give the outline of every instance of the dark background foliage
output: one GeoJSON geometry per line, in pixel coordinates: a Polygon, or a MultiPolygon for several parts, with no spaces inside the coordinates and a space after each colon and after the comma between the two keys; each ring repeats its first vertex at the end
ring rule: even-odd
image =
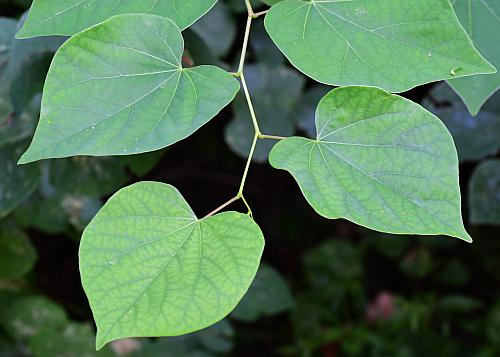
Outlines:
{"type": "MultiPolygon", "coordinates": [[[[107,198],[122,186],[141,180],[155,180],[175,185],[200,217],[234,195],[240,181],[245,157],[253,134],[246,107],[240,97],[211,122],[189,138],[163,151],[130,158],[75,158],[47,161],[33,166],[34,173],[24,173],[12,183],[6,179],[20,169],[13,166],[31,133],[38,109],[41,85],[58,39],[17,41],[22,53],[3,57],[0,47],[0,147],[0,160],[5,172],[0,172],[0,196],[6,201],[27,181],[29,195],[18,198],[16,208],[5,209],[0,201],[0,293],[0,356],[86,356],[99,355],[156,356],[278,356],[496,356],[500,354],[500,234],[500,170],[487,167],[496,166],[500,141],[500,96],[492,97],[477,118],[471,118],[460,101],[444,83],[425,85],[402,95],[427,107],[443,120],[454,136],[461,160],[460,181],[465,225],[475,240],[472,245],[447,237],[392,236],[373,232],[343,220],[329,221],[317,215],[304,199],[292,177],[267,165],[268,146],[260,146],[248,177],[245,195],[266,238],[265,263],[254,285],[235,313],[214,327],[185,337],[118,341],[97,355],[94,350],[92,316],[80,283],[78,268],[78,241],[84,227],[107,198]],[[8,63],[17,60],[15,73],[1,75],[8,63]],[[21,137],[7,144],[3,138],[21,137]],[[15,127],[27,122],[25,130],[15,127]]],[[[252,34],[247,74],[260,121],[266,134],[313,134],[314,109],[319,99],[328,89],[308,80],[290,67],[266,36],[259,19],[252,34]]],[[[231,70],[238,56],[245,17],[242,0],[224,1],[186,33],[185,65],[215,63],[231,70]]],[[[0,0],[0,16],[18,20],[31,1],[0,0]]],[[[7,30],[0,27],[0,40],[7,30]]]]}

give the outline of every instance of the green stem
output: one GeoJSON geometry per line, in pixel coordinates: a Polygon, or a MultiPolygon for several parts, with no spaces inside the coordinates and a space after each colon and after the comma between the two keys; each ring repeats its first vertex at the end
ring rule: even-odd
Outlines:
{"type": "Polygon", "coordinates": [[[281,140],[286,139],[287,137],[272,135],[268,135],[260,134],[259,137],[259,139],[264,139],[281,140]]]}
{"type": "Polygon", "coordinates": [[[223,204],[212,211],[204,217],[202,218],[204,219],[208,218],[212,216],[220,211],[231,204],[239,199],[241,197],[235,196],[223,204]]]}
{"type": "Polygon", "coordinates": [[[243,71],[244,66],[248,47],[248,42],[253,18],[252,18],[250,14],[249,14],[247,18],[247,20],[244,38],[241,54],[238,70],[238,73],[241,75],[243,71]]]}
{"type": "Polygon", "coordinates": [[[231,75],[237,78],[240,78],[245,97],[248,105],[255,133],[249,155],[247,159],[244,171],[237,195],[226,202],[208,214],[203,218],[207,218],[212,216],[239,199],[243,201],[248,210],[248,214],[252,217],[252,211],[248,203],[244,197],[243,193],[251,162],[254,154],[258,139],[270,139],[279,140],[284,139],[284,137],[269,135],[263,135],[260,131],[255,111],[252,102],[244,74],[244,69],[251,27],[253,19],[266,14],[269,10],[254,13],[251,5],[250,0],[245,0],[245,4],[247,8],[248,15],[246,25],[241,55],[237,72],[231,73],[231,75]]]}
{"type": "Polygon", "coordinates": [[[243,175],[238,192],[237,197],[242,197],[243,195],[244,186],[245,184],[249,169],[255,150],[258,138],[258,134],[256,133],[255,133],[252,144],[250,152],[248,157],[243,175]]]}
{"type": "Polygon", "coordinates": [[[261,137],[262,134],[261,134],[256,115],[252,102],[250,95],[243,72],[241,72],[240,77],[240,78],[245,96],[249,109],[251,117],[255,132],[257,136],[257,137],[261,137]]]}
{"type": "Polygon", "coordinates": [[[249,204],[247,202],[245,198],[244,197],[243,195],[241,198],[242,200],[246,206],[248,210],[248,215],[253,218],[253,214],[249,204]]]}

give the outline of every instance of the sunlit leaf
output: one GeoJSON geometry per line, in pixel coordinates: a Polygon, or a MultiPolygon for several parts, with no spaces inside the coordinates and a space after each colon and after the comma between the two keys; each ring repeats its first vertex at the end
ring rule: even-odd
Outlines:
{"type": "Polygon", "coordinates": [[[40,120],[32,144],[19,162],[24,163],[44,158],[66,157],[76,155],[92,155],[97,156],[134,154],[156,150],[172,144],[190,135],[212,118],[233,99],[239,88],[238,82],[228,73],[215,66],[202,66],[185,69],[181,67],[181,58],[184,48],[181,32],[171,20],[151,15],[133,14],[116,16],[73,37],[64,44],[55,56],[45,83],[40,120]]]}
{"type": "Polygon", "coordinates": [[[208,218],[198,219],[178,191],[171,186],[152,182],[143,182],[122,189],[109,200],[85,230],[80,247],[80,268],[83,286],[88,296],[97,326],[97,348],[110,341],[127,336],[175,336],[202,329],[222,319],[235,307],[250,285],[257,271],[264,244],[263,236],[258,227],[249,216],[234,212],[221,213],[208,218]]]}
{"type": "Polygon", "coordinates": [[[435,0],[403,1],[399,0],[319,1],[286,0],[272,7],[265,19],[266,28],[275,43],[298,69],[319,82],[334,85],[368,85],[377,86],[393,92],[401,92],[421,84],[439,80],[480,73],[493,73],[496,69],[477,52],[457,18],[448,0],[435,0]]]}
{"type": "Polygon", "coordinates": [[[270,162],[272,166],[289,171],[297,181],[307,200],[319,214],[331,219],[344,218],[366,227],[384,232],[400,234],[426,234],[433,235],[444,234],[470,241],[470,237],[465,230],[461,218],[461,206],[458,182],[458,158],[451,136],[440,120],[418,105],[403,98],[373,87],[344,87],[332,91],[323,98],[318,106],[316,119],[317,139],[313,140],[299,137],[293,137],[281,141],[271,151],[270,162]]]}

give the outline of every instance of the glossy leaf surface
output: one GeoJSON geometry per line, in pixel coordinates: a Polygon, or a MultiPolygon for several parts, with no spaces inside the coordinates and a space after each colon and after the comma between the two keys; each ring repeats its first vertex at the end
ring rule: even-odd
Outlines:
{"type": "Polygon", "coordinates": [[[264,244],[264,240],[260,229],[249,216],[234,212],[227,212],[199,220],[177,190],[171,186],[152,182],[143,182],[122,189],[109,200],[85,230],[80,247],[80,268],[83,286],[87,294],[98,327],[97,348],[114,339],[130,336],[169,336],[180,335],[204,328],[222,319],[235,307],[250,285],[257,271],[264,244]]]}
{"type": "Polygon", "coordinates": [[[230,74],[215,66],[202,66],[184,69],[181,65],[181,58],[184,48],[182,36],[176,25],[171,20],[151,15],[132,14],[116,16],[73,37],[64,44],[55,56],[45,83],[40,120],[31,146],[21,159],[21,163],[47,158],[65,157],[76,155],[124,155],[152,151],[168,146],[190,135],[213,117],[234,98],[239,87],[238,83],[230,74]]]}
{"type": "Polygon", "coordinates": [[[316,113],[317,140],[294,137],[280,141],[272,150],[269,161],[273,167],[289,171],[297,181],[307,200],[318,213],[328,218],[345,218],[363,226],[383,232],[402,234],[444,234],[470,241],[470,237],[465,230],[461,218],[461,208],[458,180],[458,158],[451,136],[440,120],[418,105],[400,97],[376,88],[366,87],[344,87],[332,91],[321,100],[316,113]]]}
{"type": "Polygon", "coordinates": [[[319,82],[334,85],[368,85],[380,87],[392,92],[402,92],[421,84],[444,79],[480,73],[493,73],[496,69],[478,53],[464,30],[461,26],[448,0],[423,0],[417,1],[381,0],[340,1],[336,0],[318,1],[287,0],[273,6],[265,19],[266,28],[273,40],[295,67],[319,82]]]}

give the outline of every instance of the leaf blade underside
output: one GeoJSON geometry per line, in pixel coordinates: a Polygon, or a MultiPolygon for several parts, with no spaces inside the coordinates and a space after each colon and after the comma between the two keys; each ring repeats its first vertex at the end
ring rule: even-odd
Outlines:
{"type": "Polygon", "coordinates": [[[471,242],[470,237],[465,230],[461,218],[461,206],[458,182],[458,157],[452,138],[441,121],[418,105],[400,97],[376,88],[366,87],[344,87],[333,90],[321,100],[316,113],[317,140],[294,137],[280,141],[273,149],[270,156],[270,162],[273,167],[289,171],[298,183],[306,199],[319,214],[330,219],[344,218],[363,226],[383,232],[399,234],[424,234],[428,235],[445,234],[471,242]]]}
{"type": "Polygon", "coordinates": [[[204,328],[220,320],[230,313],[248,289],[257,271],[264,245],[264,240],[260,229],[249,216],[235,212],[227,212],[199,220],[179,192],[172,186],[154,182],[142,182],[122,189],[110,199],[85,230],[80,247],[80,268],[83,286],[88,297],[98,328],[96,345],[99,349],[106,343],[119,338],[135,336],[176,336],[204,328]]]}
{"type": "Polygon", "coordinates": [[[95,156],[136,154],[160,149],[187,137],[211,119],[235,97],[240,85],[230,74],[215,66],[201,66],[190,68],[182,68],[181,61],[184,45],[180,31],[171,20],[152,15],[133,14],[116,16],[71,38],[56,53],[45,83],[40,120],[31,146],[21,159],[20,164],[47,158],[56,158],[77,155],[90,155],[95,156]]]}
{"type": "Polygon", "coordinates": [[[176,1],[154,0],[129,1],[119,0],[67,0],[63,1],[43,0],[35,0],[32,5],[26,22],[18,33],[16,38],[27,38],[36,36],[59,35],[72,36],[81,31],[116,15],[135,13],[153,14],[169,18],[175,22],[181,29],[185,29],[206,13],[216,4],[217,0],[190,0],[176,1]]]}
{"type": "Polygon", "coordinates": [[[421,84],[439,80],[480,73],[494,73],[496,69],[478,53],[457,18],[448,0],[399,1],[401,0],[321,1],[286,0],[273,6],[265,18],[266,29],[275,43],[288,58],[293,65],[311,78],[323,83],[333,85],[364,85],[377,86],[391,92],[402,92],[421,84]]]}

